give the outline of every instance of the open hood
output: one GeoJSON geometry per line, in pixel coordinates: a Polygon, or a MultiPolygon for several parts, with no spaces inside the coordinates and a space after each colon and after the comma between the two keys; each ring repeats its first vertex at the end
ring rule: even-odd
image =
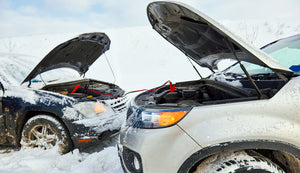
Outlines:
{"type": "Polygon", "coordinates": [[[67,41],[59,45],[49,52],[24,80],[22,83],[27,82],[34,78],[39,74],[53,69],[64,67],[71,68],[79,72],[80,76],[84,74],[88,71],[90,65],[95,61],[96,61],[99,56],[109,49],[110,45],[110,40],[108,36],[104,33],[94,32],[96,33],[88,33],[82,34],[77,37],[67,41]]]}
{"type": "Polygon", "coordinates": [[[162,1],[160,2],[154,2],[149,4],[147,10],[147,14],[152,27],[162,36],[179,49],[190,58],[203,67],[207,67],[212,70],[217,70],[216,62],[223,59],[236,59],[232,52],[234,51],[240,60],[249,62],[268,67],[275,71],[280,72],[292,73],[292,71],[260,50],[254,48],[248,44],[221,25],[206,15],[186,5],[176,2],[166,2],[162,1]]]}

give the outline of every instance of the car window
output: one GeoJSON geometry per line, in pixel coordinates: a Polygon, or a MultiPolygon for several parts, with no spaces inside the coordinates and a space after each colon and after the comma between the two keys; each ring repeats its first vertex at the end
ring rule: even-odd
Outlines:
{"type": "MultiPolygon", "coordinates": [[[[296,74],[300,74],[300,35],[296,36],[280,40],[263,47],[262,50],[273,58],[280,62],[282,64],[286,66],[296,74]]],[[[258,74],[273,73],[274,73],[271,69],[258,65],[246,62],[242,62],[243,64],[246,68],[250,75],[258,74]]],[[[226,70],[226,73],[244,74],[244,73],[238,64],[237,64],[226,70]]]]}
{"type": "Polygon", "coordinates": [[[3,86],[10,85],[11,85],[11,81],[5,76],[7,75],[4,75],[4,74],[1,70],[0,68],[0,81],[3,86]]]}
{"type": "Polygon", "coordinates": [[[42,73],[38,75],[34,78],[31,81],[31,82],[36,83],[43,82],[41,83],[46,82],[44,83],[49,84],[52,82],[61,82],[72,81],[77,79],[81,79],[79,74],[77,71],[70,68],[58,68],[56,69],[50,70],[42,73]]]}
{"type": "Polygon", "coordinates": [[[262,50],[281,63],[289,68],[296,73],[300,74],[300,35],[292,37],[290,37],[286,39],[283,39],[266,46],[262,48],[262,50]]]}
{"type": "Polygon", "coordinates": [[[2,78],[6,81],[1,81],[5,84],[4,85],[8,82],[12,85],[19,85],[30,72],[33,68],[36,63],[34,60],[35,59],[30,56],[15,54],[1,54],[0,61],[0,78],[2,78]]]}
{"type": "MultiPolygon", "coordinates": [[[[275,73],[272,70],[266,67],[261,66],[256,64],[248,63],[250,62],[245,62],[243,61],[242,63],[245,67],[250,75],[258,74],[273,73],[275,73]]],[[[226,71],[227,73],[244,74],[244,73],[239,64],[237,64],[235,65],[226,71]]]]}

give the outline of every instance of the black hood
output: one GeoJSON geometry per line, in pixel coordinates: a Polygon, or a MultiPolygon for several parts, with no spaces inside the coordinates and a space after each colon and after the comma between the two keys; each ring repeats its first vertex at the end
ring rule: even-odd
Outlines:
{"type": "Polygon", "coordinates": [[[94,63],[103,53],[109,49],[110,45],[110,38],[104,33],[96,32],[94,33],[88,33],[82,34],[77,37],[67,41],[61,44],[56,47],[45,56],[41,61],[31,72],[25,79],[22,83],[27,82],[34,78],[39,74],[53,69],[64,67],[71,68],[79,72],[80,76],[84,74],[88,71],[90,65],[94,63]]]}

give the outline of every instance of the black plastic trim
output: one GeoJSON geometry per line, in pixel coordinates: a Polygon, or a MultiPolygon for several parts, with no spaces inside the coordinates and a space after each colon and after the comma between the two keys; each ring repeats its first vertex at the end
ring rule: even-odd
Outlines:
{"type": "Polygon", "coordinates": [[[260,149],[275,150],[284,151],[294,155],[296,157],[300,160],[300,148],[294,145],[288,143],[277,141],[257,140],[255,141],[239,141],[222,143],[220,144],[204,148],[200,150],[192,155],[183,163],[178,171],[178,173],[183,173],[190,172],[190,170],[195,164],[203,159],[215,154],[226,151],[234,150],[255,149],[260,149]]]}
{"type": "Polygon", "coordinates": [[[0,92],[3,92],[1,93],[0,94],[0,114],[2,114],[2,97],[4,96],[5,92],[5,90],[3,85],[0,81],[0,92]]]}
{"type": "Polygon", "coordinates": [[[143,173],[143,166],[141,156],[136,152],[124,146],[122,151],[121,153],[118,145],[119,154],[120,160],[121,158],[121,163],[123,171],[127,173],[127,170],[132,173],[143,173]],[[136,157],[138,161],[139,167],[138,171],[135,167],[134,168],[133,162],[134,164],[134,157],[136,157]]]}

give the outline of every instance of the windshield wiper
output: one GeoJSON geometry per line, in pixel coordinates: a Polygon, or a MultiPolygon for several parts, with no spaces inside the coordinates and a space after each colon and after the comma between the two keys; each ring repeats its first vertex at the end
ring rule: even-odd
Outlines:
{"type": "Polygon", "coordinates": [[[252,74],[251,77],[255,79],[265,80],[270,79],[282,79],[275,73],[260,73],[256,74],[252,74]]]}

